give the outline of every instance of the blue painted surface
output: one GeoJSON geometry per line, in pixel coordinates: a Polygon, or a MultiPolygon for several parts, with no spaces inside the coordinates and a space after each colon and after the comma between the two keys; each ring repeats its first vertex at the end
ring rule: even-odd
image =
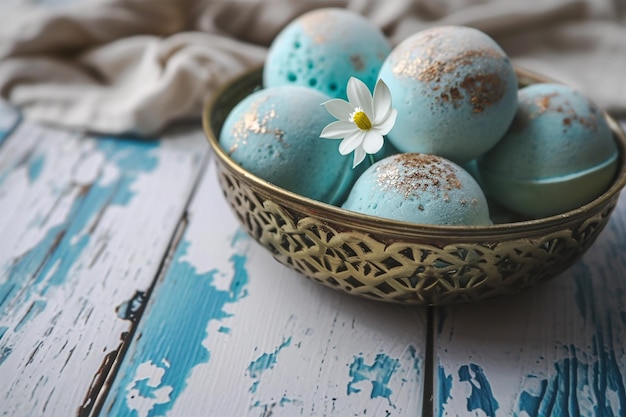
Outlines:
{"type": "Polygon", "coordinates": [[[17,324],[14,330],[15,332],[19,332],[25,324],[31,320],[44,310],[46,306],[47,302],[44,300],[37,300],[32,303],[27,312],[17,324]]]}
{"type": "Polygon", "coordinates": [[[439,417],[443,416],[443,405],[445,404],[452,398],[451,395],[452,386],[453,382],[452,375],[446,375],[444,368],[442,366],[438,366],[438,376],[437,380],[438,398],[438,405],[439,417]]]}
{"type": "Polygon", "coordinates": [[[481,367],[473,362],[468,365],[463,365],[459,368],[458,375],[460,381],[469,383],[471,387],[470,395],[467,399],[467,411],[481,410],[489,417],[494,417],[499,405],[493,394],[491,387],[481,367]]]}
{"type": "Polygon", "coordinates": [[[0,103],[0,113],[4,113],[1,116],[4,122],[0,127],[0,146],[15,129],[21,121],[21,116],[16,108],[9,106],[4,103],[0,103]]]}
{"type": "MultiPolygon", "coordinates": [[[[190,244],[183,239],[176,250],[172,263],[161,285],[155,289],[151,299],[156,301],[147,304],[145,318],[139,324],[134,344],[130,347],[103,411],[104,415],[119,416],[136,416],[136,411],[130,408],[127,402],[127,395],[130,390],[140,388],[142,379],[137,379],[137,369],[143,364],[149,362],[154,364],[167,363],[158,385],[146,387],[153,391],[166,387],[171,388],[168,402],[154,404],[146,416],[160,416],[172,408],[178,397],[185,389],[188,377],[195,366],[209,361],[211,354],[202,343],[205,339],[214,335],[207,334],[209,322],[215,320],[219,321],[231,316],[224,308],[229,304],[235,303],[247,295],[248,272],[246,268],[247,256],[247,246],[242,250],[236,243],[243,238],[238,233],[231,243],[231,248],[236,245],[230,259],[233,271],[221,271],[214,269],[205,273],[198,273],[193,265],[183,259],[190,244]],[[216,288],[214,280],[216,276],[225,273],[232,276],[230,287],[225,290],[216,288]]],[[[146,392],[144,398],[150,398],[151,392],[146,392]]]]}
{"type": "Polygon", "coordinates": [[[390,398],[392,391],[388,385],[392,377],[400,365],[398,359],[394,359],[382,353],[376,355],[375,362],[371,365],[366,364],[363,356],[355,356],[353,361],[349,368],[349,373],[351,380],[347,386],[347,394],[349,395],[362,392],[360,388],[355,385],[368,380],[371,384],[370,398],[374,399],[379,397],[386,398],[391,406],[393,405],[390,398]]]}
{"type": "Polygon", "coordinates": [[[127,320],[136,321],[139,315],[143,308],[146,301],[146,291],[136,291],[132,298],[118,306],[117,311],[118,317],[127,320]]]}
{"type": "Polygon", "coordinates": [[[278,354],[286,347],[290,346],[291,342],[291,336],[285,340],[272,352],[263,354],[249,364],[247,371],[248,374],[254,381],[249,391],[253,393],[257,390],[261,373],[269,369],[273,368],[277,361],[278,354]]]}
{"type": "MultiPolygon", "coordinates": [[[[63,223],[50,228],[41,240],[27,252],[18,258],[2,273],[7,279],[0,284],[0,318],[6,314],[6,307],[15,303],[23,304],[28,303],[36,296],[45,296],[52,287],[62,285],[68,277],[71,269],[79,266],[78,261],[91,238],[92,221],[110,205],[125,205],[129,203],[133,195],[132,187],[139,175],[149,172],[156,168],[158,161],[155,151],[160,147],[159,142],[147,142],[129,141],[111,138],[100,138],[97,142],[97,148],[104,156],[107,162],[116,165],[120,173],[118,180],[104,183],[99,178],[74,201],[66,219],[63,223]]],[[[32,179],[36,180],[42,162],[34,164],[32,179]]],[[[38,303],[37,308],[41,311],[46,306],[38,303]]]]}
{"type": "Polygon", "coordinates": [[[41,173],[44,166],[45,161],[45,157],[42,155],[35,155],[28,161],[27,172],[29,180],[32,183],[36,181],[39,177],[41,173]]]}
{"type": "MultiPolygon", "coordinates": [[[[622,215],[611,218],[610,232],[600,238],[602,255],[588,255],[571,267],[567,273],[568,284],[573,283],[572,312],[564,311],[564,325],[571,326],[566,337],[569,343],[563,344],[557,337],[554,341],[558,356],[547,363],[545,355],[538,355],[536,359],[537,374],[522,375],[519,397],[511,410],[498,409],[498,415],[513,415],[519,417],[559,417],[580,416],[609,417],[626,416],[626,348],[623,334],[626,323],[626,289],[623,284],[624,274],[619,272],[626,272],[626,222],[622,215]]],[[[440,368],[438,379],[439,399],[439,417],[453,410],[445,410],[445,405],[450,399],[454,382],[440,368]]],[[[472,390],[475,399],[468,398],[468,408],[472,408],[471,404],[477,397],[472,390]]],[[[467,375],[471,369],[469,364],[463,371],[467,375]]],[[[501,401],[508,397],[508,393],[502,393],[501,401]]],[[[489,406],[484,411],[495,409],[489,406]]]]}
{"type": "Polygon", "coordinates": [[[0,285],[0,315],[2,314],[4,303],[21,288],[28,283],[28,278],[37,273],[36,286],[30,285],[21,302],[27,302],[37,287],[42,295],[52,286],[59,285],[65,280],[70,269],[75,263],[88,243],[90,238],[88,227],[93,219],[110,204],[126,205],[132,197],[131,187],[139,175],[153,170],[158,162],[154,152],[160,145],[156,142],[137,142],[103,138],[98,140],[98,149],[103,152],[107,161],[118,166],[121,174],[118,181],[104,184],[97,180],[87,191],[75,200],[64,223],[50,228],[42,240],[29,251],[14,262],[6,273],[8,279],[0,285]]]}
{"type": "Polygon", "coordinates": [[[540,379],[536,384],[535,393],[526,388],[521,394],[517,410],[526,412],[531,416],[562,417],[567,416],[595,416],[616,417],[626,415],[626,396],[625,379],[620,369],[619,364],[612,349],[608,349],[600,338],[594,337],[593,355],[580,354],[580,349],[569,345],[569,355],[554,364],[554,369],[549,378],[540,379]]]}
{"type": "MultiPolygon", "coordinates": [[[[273,414],[273,410],[278,406],[280,407],[284,407],[287,405],[302,405],[302,402],[300,400],[289,398],[284,394],[281,398],[276,401],[264,402],[259,401],[255,401],[250,407],[250,409],[260,409],[262,413],[261,416],[265,416],[269,417],[273,414]]],[[[300,409],[299,415],[303,415],[303,409],[300,409]]],[[[292,415],[295,415],[296,411],[292,411],[292,415]]]]}
{"type": "MultiPolygon", "coordinates": [[[[1,348],[0,349],[0,366],[4,361],[8,356],[9,356],[13,349],[9,346],[5,346],[1,348]]],[[[0,342],[8,329],[8,327],[4,326],[0,326],[0,342]]]]}
{"type": "Polygon", "coordinates": [[[11,346],[2,346],[4,347],[0,347],[0,365],[8,358],[11,353],[12,353],[13,349],[11,346]]]}
{"type": "MultiPolygon", "coordinates": [[[[527,391],[523,391],[520,396],[519,403],[518,407],[520,411],[524,411],[530,416],[538,416],[541,406],[542,398],[544,398],[548,389],[548,381],[545,379],[539,381],[539,386],[538,393],[535,395],[527,391]]],[[[532,374],[528,378],[533,378],[532,374]]]]}
{"type": "MultiPolygon", "coordinates": [[[[567,416],[589,416],[614,417],[626,415],[626,353],[624,346],[614,340],[613,333],[615,329],[622,329],[624,325],[624,310],[619,311],[606,297],[616,297],[623,300],[623,290],[617,284],[609,290],[604,286],[614,278],[606,275],[604,266],[594,269],[594,276],[584,259],[571,267],[570,272],[574,279],[574,301],[580,315],[580,324],[591,329],[588,346],[571,344],[565,347],[563,357],[554,363],[553,368],[547,377],[528,376],[517,407],[519,413],[524,412],[532,416],[562,417],[567,416]]],[[[609,253],[605,256],[613,261],[623,263],[619,267],[626,271],[623,255],[619,257],[617,252],[626,250],[626,232],[621,221],[611,223],[617,235],[615,241],[605,247],[609,253]]]]}

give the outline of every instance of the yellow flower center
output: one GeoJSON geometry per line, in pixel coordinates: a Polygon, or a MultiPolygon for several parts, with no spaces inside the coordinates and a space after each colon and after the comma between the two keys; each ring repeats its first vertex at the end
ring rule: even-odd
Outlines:
{"type": "Polygon", "coordinates": [[[361,111],[356,111],[352,116],[353,121],[359,129],[364,130],[369,130],[372,126],[370,119],[368,117],[365,112],[361,111]]]}

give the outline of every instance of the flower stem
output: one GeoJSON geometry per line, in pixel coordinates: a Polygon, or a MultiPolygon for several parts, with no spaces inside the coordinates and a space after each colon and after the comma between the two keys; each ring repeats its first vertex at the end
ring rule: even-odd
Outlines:
{"type": "Polygon", "coordinates": [[[370,165],[370,166],[374,164],[376,161],[373,154],[368,154],[370,165]]]}

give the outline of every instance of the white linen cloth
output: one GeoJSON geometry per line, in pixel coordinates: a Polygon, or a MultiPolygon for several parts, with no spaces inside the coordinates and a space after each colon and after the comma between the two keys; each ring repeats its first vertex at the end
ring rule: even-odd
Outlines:
{"type": "Polygon", "coordinates": [[[26,117],[53,124],[99,133],[153,135],[175,120],[200,117],[204,102],[224,82],[248,69],[262,64],[268,46],[279,30],[300,13],[319,7],[345,7],[362,14],[382,29],[394,45],[418,30],[437,25],[467,25],[483,30],[495,39],[517,64],[579,88],[605,109],[618,116],[626,116],[626,0],[313,0],[95,0],[87,1],[71,1],[65,6],[43,6],[27,4],[0,9],[0,95],[21,108],[26,117]]]}

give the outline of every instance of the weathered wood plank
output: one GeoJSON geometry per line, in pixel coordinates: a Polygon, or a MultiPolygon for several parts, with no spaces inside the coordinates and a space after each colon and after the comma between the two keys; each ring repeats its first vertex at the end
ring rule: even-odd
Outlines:
{"type": "Polygon", "coordinates": [[[426,325],[425,310],[377,303],[342,294],[305,279],[274,261],[265,250],[241,231],[219,191],[212,163],[190,207],[188,225],[166,274],[154,291],[102,412],[105,416],[185,416],[190,415],[233,416],[337,416],[360,415],[389,416],[421,416],[426,325]]]}
{"type": "Polygon", "coordinates": [[[474,415],[485,416],[626,416],[626,195],[622,195],[620,202],[608,226],[585,256],[570,269],[553,280],[522,294],[478,305],[459,306],[439,309],[435,317],[435,384],[436,416],[474,415]]]}
{"type": "Polygon", "coordinates": [[[145,293],[152,284],[196,182],[208,148],[199,129],[174,132],[160,141],[138,141],[78,136],[24,122],[8,137],[0,155],[0,284],[0,415],[22,416],[39,415],[73,415],[89,409],[132,326],[124,303],[128,300],[141,301],[136,295],[145,293]]]}

